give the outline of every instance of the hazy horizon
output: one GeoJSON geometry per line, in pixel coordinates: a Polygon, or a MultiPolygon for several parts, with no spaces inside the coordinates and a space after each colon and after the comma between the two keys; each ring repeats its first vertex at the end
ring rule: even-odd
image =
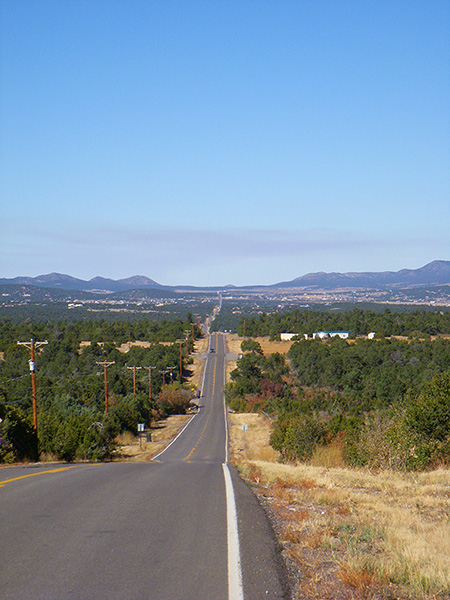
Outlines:
{"type": "MultiPolygon", "coordinates": [[[[182,287],[182,286],[203,288],[210,287],[251,287],[256,286],[274,285],[285,282],[289,282],[305,276],[320,274],[327,275],[338,274],[342,275],[351,274],[380,273],[395,273],[406,269],[400,269],[396,271],[384,270],[378,272],[370,271],[344,272],[321,271],[317,272],[302,273],[289,279],[271,282],[268,284],[246,284],[236,285],[231,282],[219,284],[211,286],[206,284],[199,284],[195,285],[190,283],[184,284],[168,284],[156,280],[148,275],[142,273],[138,273],[120,278],[109,278],[99,274],[87,279],[76,277],[70,273],[66,272],[61,272],[41,273],[35,276],[31,276],[24,274],[14,276],[6,279],[41,277],[46,277],[51,275],[55,275],[77,279],[87,282],[97,279],[102,279],[114,281],[122,281],[142,277],[146,278],[163,287],[182,287]]],[[[441,262],[445,262],[450,264],[450,262],[443,259],[437,259],[411,270],[417,270],[427,266],[432,263],[441,262]]]]}
{"type": "Polygon", "coordinates": [[[446,0],[375,2],[317,0],[208,3],[201,0],[157,2],[115,0],[27,2],[23,0],[5,0],[0,4],[2,88],[0,92],[1,144],[0,270],[4,277],[33,276],[59,271],[87,281],[98,275],[118,280],[137,272],[165,285],[267,285],[314,272],[368,272],[416,269],[440,257],[450,256],[450,124],[450,4],[446,0]]]}

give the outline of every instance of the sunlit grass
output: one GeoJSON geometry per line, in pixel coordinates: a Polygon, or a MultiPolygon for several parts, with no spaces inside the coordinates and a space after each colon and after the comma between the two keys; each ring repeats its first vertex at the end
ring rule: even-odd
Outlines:
{"type": "MultiPolygon", "coordinates": [[[[278,463],[276,454],[264,459],[270,433],[270,420],[254,415],[231,415],[231,445],[235,461],[243,476],[258,485],[260,491],[278,514],[281,522],[281,537],[288,553],[294,560],[304,561],[306,556],[315,556],[316,570],[320,565],[320,551],[334,562],[333,578],[338,579],[362,598],[372,598],[372,591],[397,584],[395,597],[407,598],[397,590],[416,598],[446,597],[450,592],[450,471],[442,469],[426,473],[405,474],[387,471],[374,473],[332,465],[339,462],[339,450],[335,448],[322,455],[325,465],[320,465],[320,455],[315,455],[311,464],[286,465],[278,463]],[[246,448],[239,452],[235,449],[242,446],[242,435],[238,426],[247,420],[249,427],[245,437],[246,448]]],[[[318,599],[323,587],[317,586],[318,599]]]]}

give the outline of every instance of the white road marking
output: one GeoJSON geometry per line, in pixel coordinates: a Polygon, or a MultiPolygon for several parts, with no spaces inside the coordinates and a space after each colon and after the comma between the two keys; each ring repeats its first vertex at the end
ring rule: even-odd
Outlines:
{"type": "Polygon", "coordinates": [[[199,411],[196,413],[191,417],[183,428],[174,439],[170,442],[166,448],[165,448],[159,453],[152,458],[152,461],[157,462],[157,458],[161,456],[181,435],[193,420],[199,413],[201,411],[199,411]]]}
{"type": "Polygon", "coordinates": [[[226,492],[227,514],[228,559],[228,596],[229,600],[244,600],[242,577],[240,553],[237,516],[235,497],[231,476],[228,465],[224,463],[223,466],[226,492]]]}

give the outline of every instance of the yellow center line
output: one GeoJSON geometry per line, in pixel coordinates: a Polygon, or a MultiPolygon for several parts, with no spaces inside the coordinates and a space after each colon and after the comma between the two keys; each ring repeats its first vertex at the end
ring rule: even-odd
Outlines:
{"type": "Polygon", "coordinates": [[[183,461],[187,461],[196,449],[197,449],[198,445],[202,439],[204,434],[210,418],[211,412],[210,412],[206,421],[203,429],[197,442],[194,446],[190,452],[183,460],[183,461]]]}
{"type": "Polygon", "coordinates": [[[17,481],[23,479],[36,476],[43,475],[60,472],[75,468],[83,465],[72,465],[74,466],[62,467],[58,468],[29,474],[6,480],[0,481],[0,487],[3,487],[5,484],[17,481]]]}
{"type": "Polygon", "coordinates": [[[202,431],[196,443],[190,452],[183,460],[189,462],[188,460],[192,455],[197,448],[205,433],[207,426],[209,422],[212,410],[212,403],[214,398],[215,386],[216,371],[217,361],[217,355],[215,358],[213,376],[213,386],[211,404],[209,411],[208,416],[202,431]]]}

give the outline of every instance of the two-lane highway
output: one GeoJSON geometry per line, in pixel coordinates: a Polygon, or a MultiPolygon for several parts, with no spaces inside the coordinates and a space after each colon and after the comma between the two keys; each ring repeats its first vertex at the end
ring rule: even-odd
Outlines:
{"type": "Polygon", "coordinates": [[[223,394],[225,355],[225,347],[224,336],[216,334],[210,338],[209,349],[206,360],[199,411],[179,438],[159,456],[155,459],[161,462],[180,461],[192,463],[197,461],[223,464],[226,460],[227,445],[226,430],[226,417],[223,394]]]}
{"type": "Polygon", "coordinates": [[[224,336],[216,334],[210,340],[211,351],[206,357],[201,408],[179,437],[151,463],[121,463],[16,467],[0,469],[0,595],[1,599],[66,600],[125,600],[247,600],[287,598],[284,575],[268,523],[252,492],[227,465],[227,431],[223,395],[225,348],[224,336]]]}

